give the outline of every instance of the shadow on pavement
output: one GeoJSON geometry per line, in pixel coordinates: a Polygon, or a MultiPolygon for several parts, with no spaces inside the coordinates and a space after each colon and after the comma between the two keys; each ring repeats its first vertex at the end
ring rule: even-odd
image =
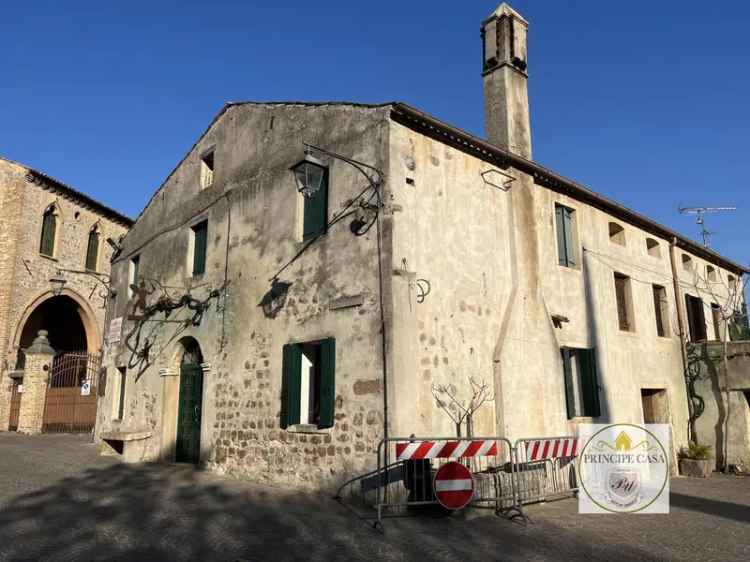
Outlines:
{"type": "Polygon", "coordinates": [[[648,551],[618,541],[592,540],[579,532],[571,519],[571,526],[533,525],[524,528],[492,515],[468,518],[462,516],[439,519],[387,519],[385,534],[376,533],[334,501],[323,496],[292,493],[202,473],[188,466],[164,465],[139,466],[120,464],[104,468],[90,469],[35,492],[16,497],[0,507],[0,560],[377,560],[526,560],[531,559],[650,560],[648,551]]]}
{"type": "MultiPolygon", "coordinates": [[[[750,522],[750,508],[746,505],[737,504],[728,502],[687,495],[671,492],[670,497],[671,506],[700,512],[713,516],[731,519],[741,522],[750,522]]],[[[750,486],[750,479],[748,483],[750,486]]]]}

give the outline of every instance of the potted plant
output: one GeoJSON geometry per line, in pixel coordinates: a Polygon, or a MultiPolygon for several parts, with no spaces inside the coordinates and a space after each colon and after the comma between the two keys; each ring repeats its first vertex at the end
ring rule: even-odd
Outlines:
{"type": "Polygon", "coordinates": [[[679,464],[680,474],[684,476],[695,477],[708,478],[712,472],[710,454],[711,446],[699,444],[696,442],[690,442],[688,447],[682,447],[679,454],[679,464]]]}

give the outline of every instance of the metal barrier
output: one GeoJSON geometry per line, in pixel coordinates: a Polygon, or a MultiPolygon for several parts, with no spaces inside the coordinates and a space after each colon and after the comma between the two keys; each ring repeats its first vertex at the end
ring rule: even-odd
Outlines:
{"type": "Polygon", "coordinates": [[[433,488],[435,474],[442,465],[456,460],[471,470],[474,482],[475,491],[471,506],[493,508],[497,514],[503,513],[512,516],[523,516],[517,499],[513,457],[513,445],[503,436],[461,438],[452,437],[399,437],[382,440],[378,447],[378,472],[382,478],[382,484],[376,487],[377,524],[381,523],[384,515],[401,514],[406,511],[431,507],[441,509],[433,488]]]}
{"type": "Polygon", "coordinates": [[[507,438],[494,436],[465,438],[447,437],[398,437],[381,440],[377,450],[377,469],[345,482],[338,490],[336,499],[363,519],[372,520],[375,527],[381,527],[384,517],[432,509],[442,509],[434,491],[435,475],[440,467],[451,461],[458,461],[469,469],[473,478],[474,494],[470,506],[494,509],[495,513],[527,521],[522,505],[575,495],[579,487],[575,461],[579,450],[579,439],[574,436],[518,439],[513,446],[507,438]]]}
{"type": "Polygon", "coordinates": [[[578,476],[575,462],[579,451],[579,439],[575,436],[560,436],[518,439],[515,443],[516,474],[518,478],[519,504],[526,504],[556,499],[576,494],[578,490],[578,476]]]}

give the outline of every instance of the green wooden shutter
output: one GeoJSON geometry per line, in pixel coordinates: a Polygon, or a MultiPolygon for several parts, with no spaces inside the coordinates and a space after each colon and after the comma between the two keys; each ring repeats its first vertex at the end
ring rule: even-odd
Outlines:
{"type": "Polygon", "coordinates": [[[565,230],[564,213],[565,209],[559,205],[555,205],[556,232],[558,253],[558,263],[563,266],[567,265],[567,261],[566,257],[567,255],[565,243],[565,230]]]}
{"type": "Polygon", "coordinates": [[[301,364],[301,357],[302,353],[301,348],[298,344],[286,344],[283,349],[282,380],[281,405],[281,416],[280,421],[282,430],[290,426],[300,423],[300,404],[301,382],[300,378],[301,364]]]}
{"type": "Polygon", "coordinates": [[[321,342],[321,366],[320,371],[321,375],[320,396],[320,415],[319,428],[333,427],[334,423],[335,405],[335,376],[336,354],[335,339],[329,338],[321,342]]]}
{"type": "Polygon", "coordinates": [[[568,267],[573,267],[576,265],[573,238],[573,211],[567,208],[563,208],[564,233],[565,237],[566,259],[568,267]]]}
{"type": "Polygon", "coordinates": [[[194,250],[193,271],[193,275],[199,275],[205,273],[207,248],[207,222],[206,220],[193,228],[194,234],[194,250]]]}
{"type": "Polygon", "coordinates": [[[40,253],[51,257],[54,253],[54,245],[56,225],[56,218],[52,210],[48,210],[43,217],[42,233],[40,245],[40,253]]]}
{"type": "Polygon", "coordinates": [[[96,271],[98,258],[99,234],[95,231],[91,231],[89,234],[88,241],[86,259],[85,268],[90,271],[96,271]]]}
{"type": "Polygon", "coordinates": [[[305,198],[304,203],[303,238],[308,239],[320,234],[324,234],[327,230],[328,198],[328,172],[326,172],[320,189],[312,198],[305,198]]]}
{"type": "Polygon", "coordinates": [[[572,377],[571,359],[570,350],[566,348],[561,349],[561,353],[563,360],[563,367],[567,418],[571,419],[576,416],[575,408],[574,387],[572,377]]]}
{"type": "Polygon", "coordinates": [[[583,415],[593,417],[598,417],[601,415],[600,408],[598,379],[596,367],[596,358],[594,349],[580,350],[581,384],[584,410],[583,415]]]}

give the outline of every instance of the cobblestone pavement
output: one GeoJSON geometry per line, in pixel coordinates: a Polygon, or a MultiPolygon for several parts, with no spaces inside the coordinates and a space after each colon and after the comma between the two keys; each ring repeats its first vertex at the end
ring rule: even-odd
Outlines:
{"type": "Polygon", "coordinates": [[[123,465],[114,459],[97,456],[95,446],[80,437],[66,435],[26,437],[15,434],[0,434],[0,560],[203,560],[207,561],[370,560],[485,560],[750,560],[750,478],[715,476],[707,480],[673,479],[670,515],[577,516],[575,499],[528,507],[532,522],[526,527],[483,513],[445,518],[400,518],[387,520],[385,534],[377,533],[327,497],[297,494],[201,472],[184,465],[123,465]]]}

